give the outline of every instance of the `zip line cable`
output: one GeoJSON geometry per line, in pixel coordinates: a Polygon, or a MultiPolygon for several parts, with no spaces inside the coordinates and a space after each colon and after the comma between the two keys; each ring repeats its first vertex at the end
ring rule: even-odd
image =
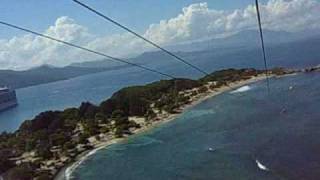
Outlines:
{"type": "Polygon", "coordinates": [[[72,0],[76,3],[87,9],[92,12],[110,22],[127,31],[139,38],[150,44],[164,52],[169,55],[173,57],[183,63],[191,67],[196,70],[205,75],[209,75],[209,73],[208,73],[196,66],[188,62],[187,61],[171,52],[160,46],[154,42],[146,38],[139,34],[127,27],[114,20],[89,6],[77,0],[72,0]]]}
{"type": "Polygon", "coordinates": [[[261,19],[259,5],[259,1],[257,0],[255,0],[256,5],[257,17],[259,29],[261,42],[261,46],[263,54],[263,58],[264,62],[265,72],[267,83],[268,94],[269,92],[270,94],[270,85],[268,73],[268,68],[266,56],[264,41],[263,32],[261,23],[261,19]]]}
{"type": "MultiPolygon", "coordinates": [[[[0,21],[0,25],[1,24],[30,33],[38,36],[70,46],[76,48],[96,54],[107,58],[110,60],[121,62],[127,64],[138,67],[145,70],[165,76],[171,78],[175,79],[175,77],[171,75],[164,73],[161,72],[157,70],[133,63],[127,61],[119,58],[113,57],[109,55],[90,49],[71,43],[42,34],[28,29],[11,24],[6,22],[0,21]]],[[[101,17],[102,17],[107,20],[131,33],[136,36],[152,45],[166,53],[180,61],[206,75],[212,76],[211,75],[181,58],[180,57],[165,49],[153,42],[145,38],[132,30],[125,26],[97,11],[85,4],[77,0],[72,0],[76,3],[91,11],[101,17]]],[[[267,82],[268,94],[270,91],[270,84],[269,80],[268,71],[267,61],[264,42],[263,32],[261,22],[261,18],[260,13],[259,4],[258,0],[255,0],[256,6],[257,16],[259,28],[261,43],[262,50],[265,69],[265,73],[267,82]]]]}
{"type": "Polygon", "coordinates": [[[16,29],[24,31],[41,37],[54,41],[70,46],[76,48],[89,52],[95,54],[108,58],[108,60],[116,61],[135,66],[148,71],[162,75],[170,78],[175,79],[175,77],[171,75],[164,73],[161,72],[157,70],[150,68],[137,64],[129,62],[125,60],[108,55],[97,51],[80,46],[75,44],[58,39],[54,38],[50,36],[39,33],[22,27],[15,25],[2,21],[0,21],[0,24],[16,29]]]}
{"type": "MultiPolygon", "coordinates": [[[[190,63],[178,56],[162,47],[150,40],[137,33],[126,26],[123,25],[98,11],[94,9],[88,5],[79,1],[80,0],[71,0],[73,1],[79,5],[83,7],[101,17],[108,21],[125,30],[139,38],[159,49],[169,55],[180,61],[185,64],[202,73],[202,74],[211,76],[212,75],[208,73],[196,66],[190,63]]],[[[259,4],[258,0],[256,0],[257,19],[258,19],[259,30],[260,34],[262,51],[263,52],[263,56],[265,71],[266,76],[268,93],[270,92],[270,84],[269,80],[268,71],[267,61],[265,49],[264,40],[261,22],[260,12],[259,8],[259,4]]]]}

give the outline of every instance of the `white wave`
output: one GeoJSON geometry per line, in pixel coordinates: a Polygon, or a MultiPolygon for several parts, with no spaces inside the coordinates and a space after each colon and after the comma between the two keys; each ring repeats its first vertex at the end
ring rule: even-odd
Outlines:
{"type": "Polygon", "coordinates": [[[262,164],[257,160],[255,161],[259,169],[266,171],[270,171],[269,170],[266,166],[262,164]]]}
{"type": "Polygon", "coordinates": [[[245,92],[251,90],[251,87],[247,85],[245,86],[243,86],[231,92],[233,94],[234,93],[238,93],[245,92]]]}
{"type": "Polygon", "coordinates": [[[152,144],[162,144],[163,142],[164,141],[153,138],[149,137],[143,137],[142,140],[142,142],[135,143],[129,144],[127,145],[130,146],[137,147],[146,146],[152,144]]]}
{"type": "Polygon", "coordinates": [[[56,90],[51,93],[53,94],[57,94],[61,92],[58,90],[56,90]]]}
{"type": "Polygon", "coordinates": [[[205,109],[207,110],[193,110],[188,113],[188,117],[194,118],[199,117],[205,115],[209,115],[217,113],[215,111],[211,109],[212,110],[208,109],[205,109]]]}
{"type": "Polygon", "coordinates": [[[72,174],[74,171],[76,169],[90,156],[94,155],[97,151],[105,147],[100,147],[102,148],[98,148],[91,151],[89,153],[82,157],[76,162],[67,168],[66,167],[65,174],[65,178],[66,180],[70,180],[73,179],[72,174]]]}

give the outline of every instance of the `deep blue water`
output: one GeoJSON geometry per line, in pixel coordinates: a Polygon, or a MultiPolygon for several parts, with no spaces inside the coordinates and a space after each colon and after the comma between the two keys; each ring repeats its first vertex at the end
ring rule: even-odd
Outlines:
{"type": "Polygon", "coordinates": [[[163,77],[147,72],[139,70],[135,68],[127,68],[120,70],[110,71],[94,74],[79,77],[68,80],[62,81],[19,89],[17,91],[17,96],[19,105],[16,107],[0,113],[0,131],[11,131],[17,129],[24,120],[32,118],[39,113],[48,110],[61,110],[68,107],[78,107],[83,101],[89,101],[97,104],[111,96],[116,91],[123,87],[133,85],[140,85],[157,80],[163,77]]]}
{"type": "Polygon", "coordinates": [[[187,111],[174,121],[170,122],[148,132],[131,137],[126,141],[99,151],[94,156],[90,156],[73,174],[75,179],[92,180],[99,180],[104,179],[113,180],[171,180],[180,180],[237,179],[249,180],[264,179],[318,179],[320,175],[320,113],[319,109],[320,103],[320,74],[303,74],[300,75],[271,80],[271,91],[269,96],[266,91],[266,85],[263,81],[250,85],[251,89],[245,92],[235,94],[225,93],[207,100],[187,111]],[[258,168],[256,160],[267,167],[270,171],[264,171],[258,168]],[[209,147],[215,148],[215,152],[208,152],[209,147]],[[293,89],[289,90],[290,85],[293,89]]]}
{"type": "MultiPolygon", "coordinates": [[[[98,104],[109,97],[115,92],[123,87],[135,85],[141,85],[162,79],[165,79],[166,77],[143,70],[132,67],[133,68],[127,68],[93,74],[83,76],[66,80],[19,89],[16,90],[19,105],[17,107],[1,112],[0,113],[0,132],[5,131],[13,131],[17,129],[23,121],[32,118],[41,112],[48,110],[62,110],[69,107],[76,107],[80,106],[81,102],[88,101],[98,104]]],[[[166,65],[162,65],[157,67],[158,70],[174,75],[177,77],[194,78],[200,77],[201,74],[187,67],[179,65],[178,67],[167,63],[166,65]]],[[[149,65],[151,67],[156,69],[156,65],[149,65]]]]}
{"type": "Polygon", "coordinates": [[[136,79],[134,72],[129,76],[123,76],[119,70],[118,73],[111,72],[104,72],[80,77],[68,80],[24,88],[17,90],[17,96],[19,104],[18,106],[9,110],[0,113],[0,131],[7,130],[7,131],[14,130],[19,126],[21,122],[32,117],[41,112],[47,110],[60,110],[69,107],[79,106],[82,101],[89,101],[97,103],[110,96],[111,93],[123,86],[131,84],[135,84],[144,83],[155,79],[154,75],[143,79],[136,79]]]}

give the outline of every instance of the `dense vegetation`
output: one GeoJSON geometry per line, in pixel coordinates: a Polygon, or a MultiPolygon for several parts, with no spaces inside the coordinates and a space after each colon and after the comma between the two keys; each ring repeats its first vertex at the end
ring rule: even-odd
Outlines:
{"type": "MultiPolygon", "coordinates": [[[[87,138],[94,136],[99,140],[99,134],[104,133],[110,133],[117,137],[121,137],[130,134],[132,129],[140,128],[140,125],[133,121],[129,120],[128,116],[135,116],[144,117],[148,120],[156,116],[154,109],[171,113],[174,113],[177,108],[184,104],[188,103],[190,96],[179,93],[196,88],[198,93],[202,93],[214,88],[218,88],[229,83],[253,77],[264,72],[253,69],[228,69],[215,72],[210,75],[197,80],[181,79],[163,80],[142,86],[136,86],[124,88],[115,93],[111,98],[103,102],[98,106],[85,101],[79,108],[70,108],[63,111],[49,111],[41,113],[31,120],[25,121],[15,133],[8,133],[5,132],[0,135],[0,174],[5,173],[6,179],[30,179],[33,177],[40,179],[50,179],[55,174],[50,174],[50,171],[39,170],[39,168],[44,166],[45,161],[51,159],[59,158],[63,156],[70,157],[74,157],[81,152],[91,148],[87,138]],[[26,152],[36,154],[28,161],[24,157],[26,152]],[[209,86],[205,86],[210,82],[216,82],[209,86]],[[77,146],[84,145],[80,148],[77,146]],[[24,160],[19,161],[19,158],[24,160]]],[[[280,74],[284,73],[283,69],[274,69],[271,73],[280,74]]]]}

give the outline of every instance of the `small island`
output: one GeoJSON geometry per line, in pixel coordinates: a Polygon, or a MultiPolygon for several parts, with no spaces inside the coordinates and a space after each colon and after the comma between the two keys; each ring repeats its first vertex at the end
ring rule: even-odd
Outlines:
{"type": "MultiPolygon", "coordinates": [[[[141,132],[173,119],[187,108],[208,98],[240,86],[260,80],[265,79],[265,71],[251,68],[245,69],[229,69],[217,71],[197,80],[185,79],[179,79],[163,80],[141,86],[126,87],[113,94],[112,97],[104,101],[99,105],[95,105],[88,102],[83,102],[79,108],[69,108],[62,111],[49,111],[41,113],[31,120],[26,120],[17,131],[10,133],[5,132],[0,135],[0,175],[5,179],[30,179],[43,180],[54,179],[61,170],[67,166],[78,161],[90,151],[105,147],[131,135],[141,132]]],[[[317,71],[320,67],[313,67],[302,70],[289,70],[281,68],[275,68],[268,71],[269,77],[277,77],[300,72],[310,72],[317,71]]]]}

